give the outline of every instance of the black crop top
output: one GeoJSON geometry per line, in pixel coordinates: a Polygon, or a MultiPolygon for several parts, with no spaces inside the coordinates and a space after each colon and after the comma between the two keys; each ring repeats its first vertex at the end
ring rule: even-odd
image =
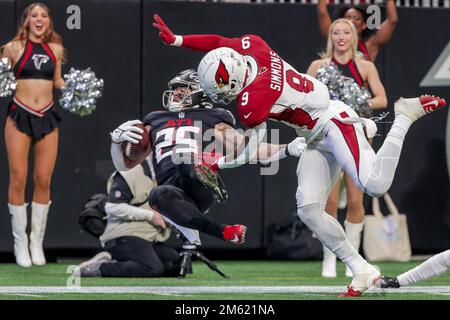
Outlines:
{"type": "Polygon", "coordinates": [[[16,79],[36,79],[53,80],[56,66],[56,59],[48,44],[44,43],[40,44],[28,40],[25,45],[25,49],[21,57],[14,67],[14,71],[16,79]]]}
{"type": "Polygon", "coordinates": [[[365,81],[363,81],[363,77],[362,77],[354,60],[350,59],[346,64],[343,64],[339,63],[333,56],[332,60],[336,65],[338,69],[342,72],[342,75],[354,79],[357,84],[361,87],[367,87],[367,85],[365,81]]]}

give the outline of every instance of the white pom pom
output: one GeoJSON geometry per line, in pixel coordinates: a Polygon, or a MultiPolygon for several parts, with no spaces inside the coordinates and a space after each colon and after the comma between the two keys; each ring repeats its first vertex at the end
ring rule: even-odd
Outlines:
{"type": "Polygon", "coordinates": [[[96,108],[96,101],[102,96],[103,84],[103,79],[97,79],[95,73],[88,68],[84,70],[78,70],[71,68],[69,73],[64,76],[66,87],[62,89],[62,95],[59,100],[61,107],[71,112],[80,116],[90,115],[96,108]]]}
{"type": "Polygon", "coordinates": [[[15,91],[17,83],[14,74],[11,70],[11,64],[10,64],[8,59],[6,58],[1,58],[0,61],[0,97],[4,98],[10,95],[15,91]]]}

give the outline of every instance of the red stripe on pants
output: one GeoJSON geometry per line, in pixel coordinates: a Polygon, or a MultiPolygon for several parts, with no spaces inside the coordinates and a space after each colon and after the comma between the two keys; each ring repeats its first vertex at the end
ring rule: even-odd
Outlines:
{"type": "MultiPolygon", "coordinates": [[[[333,119],[331,119],[336,125],[342,133],[343,136],[348,146],[353,157],[355,162],[358,175],[359,175],[359,169],[360,155],[359,146],[355,129],[353,125],[354,124],[347,124],[343,123],[334,117],[333,119]]],[[[349,116],[344,112],[340,114],[344,118],[345,118],[349,116]]]]}

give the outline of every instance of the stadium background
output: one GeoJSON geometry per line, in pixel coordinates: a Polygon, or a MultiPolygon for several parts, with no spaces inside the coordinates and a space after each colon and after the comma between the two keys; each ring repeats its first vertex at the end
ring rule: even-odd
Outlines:
{"type": "MultiPolygon", "coordinates": [[[[325,44],[319,33],[315,6],[296,3],[260,3],[245,4],[126,0],[79,0],[75,1],[47,0],[55,22],[55,28],[63,37],[69,60],[64,69],[91,67],[105,82],[104,94],[95,113],[85,118],[79,118],[61,110],[64,121],[60,128],[60,146],[52,187],[52,203],[44,246],[48,250],[83,250],[96,248],[99,242],[81,231],[77,221],[80,210],[88,198],[95,193],[104,192],[106,179],[113,170],[109,154],[109,131],[127,119],[142,118],[146,113],[161,108],[161,95],[171,77],[183,68],[196,67],[203,54],[164,46],[151,25],[153,13],[159,13],[176,34],[215,33],[231,37],[251,33],[260,35],[287,61],[303,73],[325,44]],[[66,28],[67,6],[77,4],[81,10],[81,30],[70,30],[66,28]]],[[[407,214],[413,253],[433,253],[450,248],[450,185],[446,159],[446,129],[448,108],[422,120],[413,126],[405,142],[403,154],[390,193],[401,211],[407,214]]],[[[267,242],[267,227],[274,223],[282,224],[290,220],[295,211],[296,161],[288,159],[282,162],[277,176],[260,176],[258,166],[248,166],[224,172],[223,177],[229,189],[230,201],[214,209],[214,217],[228,223],[242,223],[249,226],[246,245],[239,247],[204,236],[204,249],[232,249],[241,251],[262,250],[267,242]]],[[[399,22],[393,38],[379,55],[377,65],[388,95],[390,113],[395,98],[415,96],[428,91],[450,99],[450,87],[419,88],[419,84],[450,40],[450,9],[398,8],[399,22]]],[[[0,150],[0,252],[12,261],[12,240],[10,223],[7,210],[7,163],[2,129],[0,150]]],[[[19,15],[31,1],[16,0],[0,0],[0,43],[5,43],[14,36],[19,15]]],[[[294,132],[286,127],[270,125],[281,130],[281,142],[287,142],[294,137],[294,132]]],[[[0,99],[0,121],[4,123],[7,99],[0,99]]],[[[28,178],[27,199],[31,199],[32,176],[28,178]]],[[[385,124],[379,129],[384,136],[391,124],[385,124]]],[[[378,137],[374,144],[379,145],[382,139],[378,137]]]]}

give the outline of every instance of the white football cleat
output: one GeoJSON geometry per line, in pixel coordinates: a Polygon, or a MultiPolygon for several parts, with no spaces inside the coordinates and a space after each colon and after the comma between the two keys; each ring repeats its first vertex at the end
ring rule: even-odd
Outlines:
{"type": "Polygon", "coordinates": [[[413,122],[417,120],[423,116],[427,114],[442,108],[446,105],[445,99],[428,95],[423,95],[416,98],[401,98],[394,104],[395,116],[404,115],[413,122]]]}
{"type": "Polygon", "coordinates": [[[361,295],[372,286],[377,284],[380,280],[381,274],[379,270],[373,265],[367,263],[366,267],[362,272],[355,274],[350,285],[347,287],[348,291],[338,296],[341,297],[356,297],[361,295]]]}

